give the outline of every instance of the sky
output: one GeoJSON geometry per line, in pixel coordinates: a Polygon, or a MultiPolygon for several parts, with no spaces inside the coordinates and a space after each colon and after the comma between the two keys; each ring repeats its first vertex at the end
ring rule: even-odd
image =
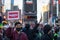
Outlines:
{"type": "Polygon", "coordinates": [[[4,4],[5,10],[8,9],[10,9],[11,6],[10,3],[12,1],[8,0],[10,1],[6,0],[5,0],[4,4]]]}
{"type": "MultiPolygon", "coordinates": [[[[14,5],[18,5],[19,9],[22,9],[22,5],[23,1],[21,0],[14,0],[14,5]]],[[[5,4],[5,9],[10,9],[11,7],[11,3],[10,5],[11,1],[12,0],[7,1],[9,0],[5,0],[4,6],[5,4]]],[[[13,2],[12,1],[12,3],[13,3],[13,2]]]]}
{"type": "MultiPolygon", "coordinates": [[[[37,17],[38,23],[41,17],[42,11],[42,7],[43,5],[47,5],[49,2],[49,0],[37,0],[37,15],[38,19],[37,17]]],[[[23,5],[23,0],[14,0],[14,5],[18,5],[19,9],[23,10],[22,9],[23,7],[22,3],[23,5]]],[[[4,2],[5,6],[4,8],[6,8],[3,10],[10,9],[11,8],[11,4],[10,6],[11,0],[7,1],[9,0],[5,0],[5,4],[4,2]]]]}

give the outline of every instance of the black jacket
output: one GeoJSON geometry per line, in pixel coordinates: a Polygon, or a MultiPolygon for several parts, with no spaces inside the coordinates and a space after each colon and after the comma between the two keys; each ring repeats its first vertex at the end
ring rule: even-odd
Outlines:
{"type": "Polygon", "coordinates": [[[48,34],[44,34],[41,38],[41,40],[52,40],[48,34]]]}

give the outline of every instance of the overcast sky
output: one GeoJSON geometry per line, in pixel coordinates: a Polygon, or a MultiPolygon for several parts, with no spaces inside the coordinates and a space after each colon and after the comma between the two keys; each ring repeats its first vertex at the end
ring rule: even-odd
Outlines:
{"type": "MultiPolygon", "coordinates": [[[[37,8],[37,14],[38,16],[36,17],[41,17],[42,7],[43,5],[47,5],[49,2],[49,0],[37,0],[37,5],[38,3],[37,8]]],[[[22,9],[24,7],[22,5],[23,1],[21,0],[14,0],[14,5],[18,5],[19,9],[22,9]]],[[[5,10],[8,9],[12,8],[11,7],[10,2],[11,4],[11,0],[5,0],[5,4],[4,2],[5,6],[5,10]]],[[[36,19],[39,21],[40,19],[41,18],[36,19]]]]}

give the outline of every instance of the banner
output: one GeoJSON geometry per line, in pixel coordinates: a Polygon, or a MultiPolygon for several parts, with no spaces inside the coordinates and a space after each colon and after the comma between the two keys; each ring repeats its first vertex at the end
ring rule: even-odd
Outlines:
{"type": "Polygon", "coordinates": [[[19,19],[19,11],[8,11],[7,16],[8,20],[15,20],[19,19]]]}

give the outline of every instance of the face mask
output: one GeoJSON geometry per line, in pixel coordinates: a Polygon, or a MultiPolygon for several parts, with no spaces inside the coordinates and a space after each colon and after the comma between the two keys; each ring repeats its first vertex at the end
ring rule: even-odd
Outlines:
{"type": "Polygon", "coordinates": [[[20,28],[16,28],[17,31],[20,31],[22,29],[20,28]]]}

